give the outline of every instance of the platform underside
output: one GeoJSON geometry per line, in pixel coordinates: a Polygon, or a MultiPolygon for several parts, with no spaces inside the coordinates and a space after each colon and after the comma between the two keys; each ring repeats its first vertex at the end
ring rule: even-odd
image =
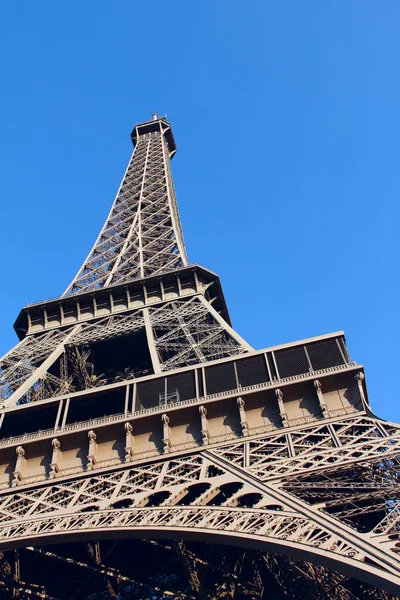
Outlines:
{"type": "Polygon", "coordinates": [[[104,599],[108,598],[135,599],[181,598],[200,599],[247,598],[276,600],[292,598],[321,600],[326,599],[354,600],[359,599],[392,599],[396,597],[351,577],[312,563],[284,556],[227,545],[180,541],[168,539],[154,540],[113,539],[100,542],[91,541],[45,546],[30,547],[17,551],[9,551],[0,555],[0,597],[22,599],[36,597],[58,600],[104,599]],[[16,581],[16,568],[19,575],[16,581]]]}

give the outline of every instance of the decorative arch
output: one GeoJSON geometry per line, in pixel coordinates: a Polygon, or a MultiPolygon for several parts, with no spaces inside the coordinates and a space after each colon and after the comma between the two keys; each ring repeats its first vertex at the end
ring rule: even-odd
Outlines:
{"type": "MultiPolygon", "coordinates": [[[[51,544],[77,540],[104,539],[166,538],[205,541],[263,550],[323,565],[400,595],[400,566],[398,558],[398,530],[400,518],[395,496],[386,507],[384,515],[374,527],[364,533],[356,529],[348,519],[353,517],[354,507],[342,518],[333,505],[321,508],[321,499],[327,497],[337,481],[350,481],[350,450],[352,463],[364,465],[367,446],[377,446],[377,458],[368,462],[375,470],[378,483],[383,459],[397,452],[386,440],[375,435],[356,444],[351,437],[351,422],[343,427],[343,438],[348,446],[341,453],[342,467],[329,466],[331,446],[326,447],[326,461],[315,461],[310,468],[310,455],[321,456],[321,450],[306,444],[303,458],[299,450],[295,458],[289,457],[280,466],[268,461],[270,441],[264,436],[217,447],[201,448],[182,455],[169,455],[139,463],[95,469],[88,473],[60,477],[39,483],[24,484],[0,493],[0,551],[38,544],[51,544]],[[260,501],[249,507],[241,498],[260,501]]],[[[356,487],[364,483],[355,479],[356,487]]]]}
{"type": "MultiPolygon", "coordinates": [[[[362,561],[356,550],[344,544],[337,546],[334,551],[327,546],[324,532],[314,530],[311,534],[312,525],[303,522],[304,532],[309,527],[309,535],[304,535],[301,541],[292,535],[276,536],[276,530],[288,525],[287,518],[273,512],[214,507],[195,508],[191,507],[180,507],[178,512],[172,507],[157,507],[145,509],[125,509],[40,518],[14,526],[9,526],[2,529],[0,543],[2,550],[16,549],[34,545],[59,544],[80,541],[115,539],[171,539],[233,545],[249,549],[277,553],[294,558],[300,558],[356,578],[366,583],[383,589],[389,593],[398,595],[400,591],[399,579],[396,574],[383,570],[376,565],[362,561]]],[[[293,517],[293,524],[297,518],[293,517]]]]}

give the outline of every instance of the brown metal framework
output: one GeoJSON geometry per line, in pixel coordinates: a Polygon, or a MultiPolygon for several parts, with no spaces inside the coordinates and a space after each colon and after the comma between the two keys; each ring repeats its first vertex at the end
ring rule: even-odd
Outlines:
{"type": "Polygon", "coordinates": [[[378,419],[370,409],[362,366],[351,360],[341,332],[255,352],[232,328],[218,276],[202,267],[188,264],[169,163],[177,148],[167,119],[157,117],[135,127],[132,136],[135,149],[105,225],[75,279],[60,298],[24,307],[14,325],[21,341],[0,360],[0,598],[79,598],[308,598],[311,594],[318,599],[394,598],[400,595],[400,485],[399,480],[400,426],[378,419]]]}

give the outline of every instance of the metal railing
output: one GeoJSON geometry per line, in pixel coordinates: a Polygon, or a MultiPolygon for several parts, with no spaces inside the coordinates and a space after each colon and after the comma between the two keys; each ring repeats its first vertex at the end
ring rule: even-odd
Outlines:
{"type": "Polygon", "coordinates": [[[161,405],[158,403],[153,406],[129,413],[120,413],[65,425],[62,427],[40,430],[36,432],[7,438],[0,440],[0,447],[5,447],[11,445],[19,445],[39,439],[56,437],[58,435],[86,429],[90,429],[112,423],[116,423],[151,414],[161,413],[173,409],[196,404],[207,403],[212,401],[230,397],[244,395],[250,393],[278,387],[304,380],[314,379],[320,376],[346,370],[357,365],[353,362],[348,364],[331,367],[317,371],[313,371],[280,379],[228,390],[195,398],[180,401],[169,402],[161,405]]]}

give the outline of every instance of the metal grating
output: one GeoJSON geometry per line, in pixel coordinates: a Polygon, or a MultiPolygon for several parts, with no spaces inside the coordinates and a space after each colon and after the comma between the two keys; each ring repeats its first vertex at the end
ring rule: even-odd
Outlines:
{"type": "Polygon", "coordinates": [[[310,371],[310,365],[308,361],[304,346],[296,346],[279,350],[274,353],[276,362],[278,369],[280,378],[285,378],[310,371]]]}
{"type": "Polygon", "coordinates": [[[226,363],[206,368],[205,371],[207,394],[212,394],[233,389],[235,389],[237,386],[234,368],[234,362],[230,363],[226,363]]]}
{"type": "Polygon", "coordinates": [[[77,423],[107,416],[121,414],[124,412],[125,392],[123,388],[116,388],[102,393],[97,396],[91,395],[87,397],[80,397],[72,398],[69,406],[67,418],[67,424],[77,423]]]}
{"type": "Polygon", "coordinates": [[[0,430],[0,439],[32,433],[40,430],[44,430],[53,428],[55,423],[58,407],[57,405],[50,405],[44,410],[41,409],[28,411],[18,411],[15,413],[6,413],[5,418],[0,430]]]}
{"type": "Polygon", "coordinates": [[[324,340],[318,341],[307,345],[307,351],[309,355],[313,370],[318,370],[346,364],[346,362],[340,350],[337,338],[331,338],[324,340]]]}
{"type": "Polygon", "coordinates": [[[242,387],[246,387],[260,383],[268,382],[269,378],[264,355],[260,355],[244,359],[236,362],[236,364],[239,382],[242,387]]]}
{"type": "Polygon", "coordinates": [[[167,377],[167,392],[168,396],[176,390],[178,391],[180,400],[187,400],[192,399],[196,397],[196,390],[195,386],[194,371],[188,371],[178,374],[167,377]]]}
{"type": "Polygon", "coordinates": [[[143,383],[139,383],[137,387],[137,409],[145,408],[149,408],[154,406],[158,406],[159,402],[160,395],[165,394],[165,378],[161,378],[159,379],[151,380],[143,383]]]}

